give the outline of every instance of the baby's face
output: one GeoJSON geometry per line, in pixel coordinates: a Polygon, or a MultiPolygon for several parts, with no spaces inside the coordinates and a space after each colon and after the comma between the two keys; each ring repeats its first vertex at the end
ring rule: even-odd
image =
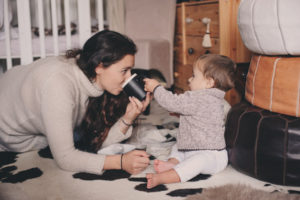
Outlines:
{"type": "MultiPolygon", "coordinates": [[[[208,78],[204,77],[203,72],[198,68],[201,68],[201,66],[200,67],[194,66],[193,69],[193,76],[189,78],[188,83],[189,81],[189,86],[191,91],[199,90],[203,89],[212,88],[214,85],[214,80],[212,78],[208,78]]],[[[199,65],[201,65],[201,63],[200,61],[199,65]]]]}

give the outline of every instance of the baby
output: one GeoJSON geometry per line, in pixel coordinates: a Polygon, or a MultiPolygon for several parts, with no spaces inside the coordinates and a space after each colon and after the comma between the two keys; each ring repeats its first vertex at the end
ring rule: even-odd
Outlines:
{"type": "Polygon", "coordinates": [[[228,161],[224,135],[224,119],[225,115],[224,110],[224,100],[225,92],[234,87],[236,65],[231,59],[225,56],[212,54],[206,54],[201,56],[194,62],[193,69],[193,76],[188,79],[190,90],[178,95],[166,90],[159,82],[153,79],[144,78],[145,84],[145,90],[153,93],[157,102],[168,111],[178,113],[180,117],[180,122],[179,131],[176,144],[174,145],[167,161],[157,160],[154,161],[154,168],[157,173],[150,173],[146,175],[148,189],[152,188],[160,184],[164,184],[182,182],[186,182],[201,173],[206,174],[214,174],[219,172],[226,168],[228,161]]]}

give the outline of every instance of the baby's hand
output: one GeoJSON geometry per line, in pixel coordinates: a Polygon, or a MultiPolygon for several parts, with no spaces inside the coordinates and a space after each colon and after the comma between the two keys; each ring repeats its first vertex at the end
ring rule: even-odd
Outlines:
{"type": "Polygon", "coordinates": [[[159,85],[161,84],[157,81],[158,80],[146,78],[144,79],[145,85],[144,87],[145,91],[149,92],[153,92],[154,89],[159,85]]]}

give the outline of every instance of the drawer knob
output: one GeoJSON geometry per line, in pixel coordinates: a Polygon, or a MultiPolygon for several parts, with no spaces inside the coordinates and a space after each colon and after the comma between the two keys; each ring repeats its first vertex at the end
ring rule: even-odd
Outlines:
{"type": "Polygon", "coordinates": [[[190,54],[190,55],[194,53],[194,49],[192,48],[188,48],[188,54],[190,54]]]}
{"type": "Polygon", "coordinates": [[[186,23],[188,24],[193,22],[194,20],[191,18],[187,17],[185,20],[186,23]]]}
{"type": "Polygon", "coordinates": [[[178,72],[174,72],[174,77],[177,78],[179,77],[179,73],[178,72]]]}
{"type": "Polygon", "coordinates": [[[210,20],[212,19],[206,17],[202,18],[202,23],[207,24],[208,24],[212,21],[210,20]]]}

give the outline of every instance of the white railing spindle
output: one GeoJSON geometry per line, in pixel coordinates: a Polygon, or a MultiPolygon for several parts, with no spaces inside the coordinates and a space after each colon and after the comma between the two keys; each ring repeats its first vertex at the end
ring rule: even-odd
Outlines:
{"type": "Polygon", "coordinates": [[[28,64],[32,62],[33,61],[32,50],[32,46],[31,29],[30,10],[29,1],[27,0],[17,0],[17,8],[18,16],[19,30],[20,50],[21,64],[28,64]]]}
{"type": "Polygon", "coordinates": [[[5,39],[3,42],[3,49],[1,57],[6,59],[6,69],[12,68],[14,59],[19,57],[21,60],[21,64],[30,64],[34,59],[34,57],[39,57],[43,58],[48,56],[57,55],[65,52],[59,52],[64,48],[68,49],[80,47],[81,48],[88,38],[92,35],[91,28],[91,13],[96,13],[96,17],[98,20],[98,30],[100,31],[104,29],[104,11],[103,0],[95,0],[96,5],[91,7],[90,0],[51,0],[47,1],[41,0],[31,0],[35,2],[30,2],[30,0],[16,0],[17,6],[17,10],[10,10],[10,0],[4,0],[4,32],[5,39]],[[12,11],[17,12],[16,16],[18,16],[18,28],[19,32],[17,36],[11,37],[10,15],[12,11]],[[38,22],[38,28],[39,38],[36,37],[32,37],[31,22],[31,17],[38,22]],[[77,27],[77,35],[72,36],[71,21],[74,17],[72,12],[78,16],[77,27]],[[61,20],[65,20],[64,22],[66,31],[64,36],[58,36],[58,23],[61,23],[61,20]],[[52,35],[48,36],[45,35],[45,28],[50,28],[52,25],[52,35]],[[36,5],[36,9],[30,10],[30,3],[34,3],[36,5]],[[74,4],[77,10],[72,10],[74,4]],[[61,45],[59,42],[65,43],[65,46],[61,45]],[[49,49],[54,49],[51,53],[49,49]]]}
{"type": "Polygon", "coordinates": [[[78,12],[79,38],[80,47],[82,47],[85,42],[91,35],[91,23],[90,0],[78,0],[78,12]]]}
{"type": "Polygon", "coordinates": [[[98,30],[100,31],[104,30],[104,19],[103,4],[103,0],[97,0],[97,9],[98,25],[98,30]]]}
{"type": "Polygon", "coordinates": [[[53,39],[54,51],[54,55],[59,55],[58,40],[58,32],[57,21],[56,0],[51,0],[51,7],[52,23],[52,33],[53,39]]]}
{"type": "Polygon", "coordinates": [[[43,1],[38,0],[37,2],[38,6],[38,13],[39,29],[39,34],[40,44],[40,48],[41,58],[45,58],[46,57],[45,40],[44,22],[43,7],[43,1]]]}
{"type": "Polygon", "coordinates": [[[8,15],[8,0],[4,0],[4,21],[5,37],[6,53],[6,61],[7,69],[8,71],[11,67],[12,69],[12,64],[11,51],[10,34],[9,18],[8,15]]]}
{"type": "Polygon", "coordinates": [[[64,8],[65,20],[66,36],[66,48],[69,49],[71,48],[71,35],[70,18],[70,4],[69,0],[64,0],[64,8]]]}

